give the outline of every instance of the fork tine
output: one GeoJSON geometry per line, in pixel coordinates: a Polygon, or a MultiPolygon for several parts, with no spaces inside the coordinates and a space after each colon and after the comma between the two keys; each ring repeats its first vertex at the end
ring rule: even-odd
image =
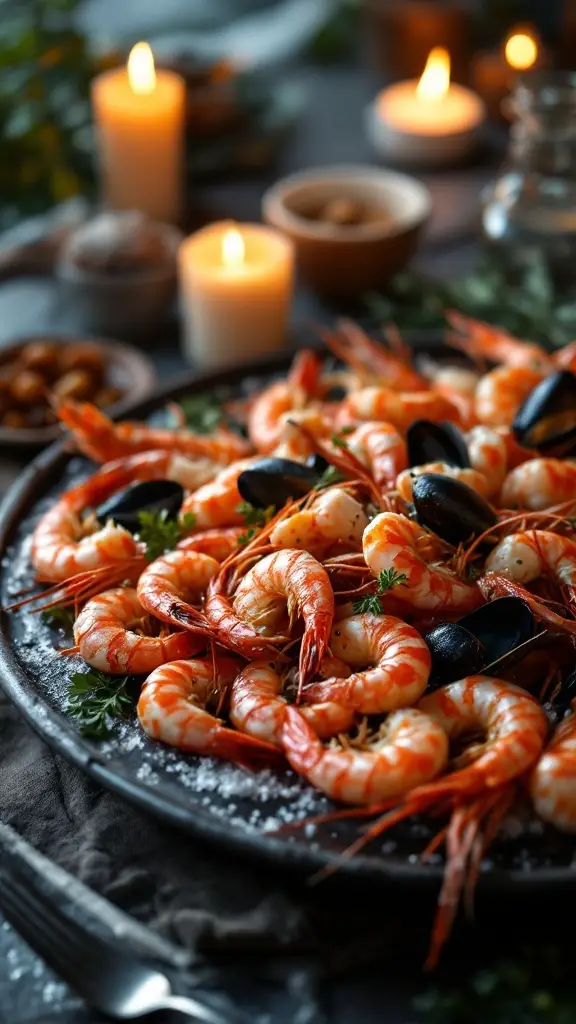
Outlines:
{"type": "Polygon", "coordinates": [[[0,902],[6,913],[7,918],[27,941],[40,952],[44,960],[59,974],[73,984],[78,980],[78,966],[82,968],[83,983],[92,985],[96,983],[93,967],[102,968],[102,943],[85,932],[62,912],[48,897],[43,897],[28,887],[24,889],[24,882],[13,875],[3,877],[0,887],[0,902]]]}

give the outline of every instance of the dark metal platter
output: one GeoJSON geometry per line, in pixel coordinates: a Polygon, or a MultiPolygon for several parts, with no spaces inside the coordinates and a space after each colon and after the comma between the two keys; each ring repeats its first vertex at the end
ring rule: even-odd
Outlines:
{"type": "MultiPolygon", "coordinates": [[[[0,613],[0,681],[4,691],[46,742],[102,785],[170,823],[245,855],[263,858],[289,868],[310,871],[334,862],[357,835],[357,824],[352,820],[278,833],[280,825],[328,811],[332,805],[291,772],[250,776],[231,764],[183,755],[147,740],[135,721],[124,724],[110,739],[100,744],[81,737],[73,720],[64,714],[67,679],[73,665],[53,652],[59,633],[28,612],[0,613]]],[[[59,442],[34,460],[11,489],[0,508],[0,590],[2,606],[14,599],[14,594],[33,582],[26,552],[33,524],[55,495],[93,471],[87,460],[71,456],[59,442]]],[[[508,837],[495,844],[481,874],[480,887],[494,890],[576,883],[575,847],[573,840],[541,826],[527,815],[518,817],[508,837]]],[[[399,826],[351,860],[342,862],[340,871],[383,883],[400,882],[414,886],[437,885],[443,871],[439,855],[423,865],[418,857],[435,829],[427,821],[412,821],[399,826]]],[[[163,407],[166,401],[221,388],[232,395],[253,389],[288,367],[288,357],[283,356],[242,369],[187,379],[130,409],[130,418],[146,418],[163,407]]]]}

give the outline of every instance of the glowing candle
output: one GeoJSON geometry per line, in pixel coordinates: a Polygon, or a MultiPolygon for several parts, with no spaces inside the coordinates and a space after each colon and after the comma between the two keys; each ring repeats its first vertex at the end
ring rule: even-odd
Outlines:
{"type": "Polygon", "coordinates": [[[126,67],[105,72],[95,78],[92,85],[92,98],[95,117],[102,190],[104,202],[113,209],[136,209],[159,221],[178,222],[182,211],[183,181],[183,148],[185,105],[185,87],[183,79],[172,71],[155,69],[152,52],[147,43],[139,43],[131,50],[126,67]]]}
{"type": "Polygon", "coordinates": [[[255,224],[236,225],[218,222],[185,239],[179,250],[179,276],[184,319],[184,350],[198,365],[208,368],[225,367],[282,347],[285,342],[292,290],[293,270],[293,251],[291,243],[273,229],[255,224]]]}
{"type": "Polygon", "coordinates": [[[470,90],[450,81],[450,56],[443,47],[436,47],[430,52],[426,66],[420,79],[399,82],[383,90],[368,111],[367,127],[371,140],[382,156],[394,161],[426,164],[443,163],[458,158],[476,142],[478,131],[485,117],[484,107],[480,98],[470,90]]]}
{"type": "Polygon", "coordinates": [[[536,68],[543,68],[546,64],[546,54],[532,26],[517,26],[509,34],[500,48],[479,52],[472,61],[472,79],[475,87],[484,99],[492,116],[500,117],[507,112],[503,107],[503,101],[509,94],[513,85],[515,72],[524,72],[536,68]]]}

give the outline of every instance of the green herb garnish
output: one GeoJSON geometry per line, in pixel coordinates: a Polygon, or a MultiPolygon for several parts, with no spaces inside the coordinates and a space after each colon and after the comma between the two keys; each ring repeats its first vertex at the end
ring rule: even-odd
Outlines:
{"type": "Polygon", "coordinates": [[[320,477],[316,486],[316,491],[336,483],[344,482],[344,476],[335,466],[329,465],[320,477]]]}
{"type": "Polygon", "coordinates": [[[188,427],[195,432],[201,434],[206,434],[211,432],[223,423],[224,415],[221,403],[212,391],[204,394],[185,397],[179,403],[182,410],[188,427]]]}
{"type": "Polygon", "coordinates": [[[126,719],[134,706],[134,700],[128,690],[129,677],[119,678],[106,675],[94,669],[85,672],[72,674],[68,690],[69,699],[67,711],[70,716],[76,719],[79,724],[82,735],[94,739],[105,739],[110,733],[112,719],[126,719]]]}
{"type": "Polygon", "coordinates": [[[360,599],[353,604],[353,612],[363,614],[367,613],[377,615],[383,612],[382,604],[380,598],[384,594],[397,585],[402,585],[406,580],[408,576],[404,573],[397,573],[394,568],[389,568],[381,571],[378,575],[376,582],[376,593],[360,599]]]}
{"type": "Polygon", "coordinates": [[[138,517],[140,526],[139,537],[146,547],[146,559],[151,562],[168,551],[174,549],[186,531],[191,529],[195,526],[196,518],[193,513],[187,513],[179,520],[168,518],[168,510],[164,509],[157,512],[140,511],[138,517]]]}
{"type": "Polygon", "coordinates": [[[568,343],[576,336],[576,302],[564,296],[555,283],[548,263],[541,253],[524,254],[522,266],[511,268],[492,254],[481,259],[473,273],[463,278],[448,281],[434,279],[411,273],[397,275],[392,281],[388,295],[370,294],[364,299],[370,313],[379,324],[393,322],[402,330],[443,330],[446,326],[445,311],[455,309],[467,315],[502,327],[516,337],[539,342],[546,347],[558,347],[568,343]]]}
{"type": "Polygon", "coordinates": [[[331,438],[332,443],[336,448],[347,450],[349,446],[347,442],[345,441],[343,437],[337,434],[333,434],[331,438]]]}
{"type": "Polygon", "coordinates": [[[243,546],[253,539],[259,529],[266,525],[275,513],[275,506],[269,506],[265,509],[259,509],[248,503],[244,502],[237,507],[237,511],[242,517],[248,529],[244,533],[239,536],[237,542],[239,546],[243,546]]]}
{"type": "Polygon", "coordinates": [[[68,632],[72,630],[75,619],[75,615],[74,608],[70,606],[65,607],[60,605],[56,605],[41,612],[41,619],[47,625],[53,627],[59,627],[68,632]]]}

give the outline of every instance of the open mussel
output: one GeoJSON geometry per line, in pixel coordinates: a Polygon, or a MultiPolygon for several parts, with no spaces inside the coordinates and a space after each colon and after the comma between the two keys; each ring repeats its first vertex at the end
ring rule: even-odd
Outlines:
{"type": "Polygon", "coordinates": [[[184,498],[183,488],[177,483],[169,480],[153,480],[133,484],[112,496],[95,509],[97,521],[103,525],[110,519],[132,533],[137,533],[140,527],[139,514],[144,511],[151,512],[166,512],[167,518],[176,519],[184,498]]]}
{"type": "Polygon", "coordinates": [[[422,419],[413,422],[407,430],[406,437],[409,463],[411,467],[424,465],[431,462],[442,462],[462,468],[471,467],[466,442],[462,434],[456,426],[448,422],[436,423],[422,419]]]}
{"type": "Polygon", "coordinates": [[[539,383],[528,396],[517,413],[512,426],[515,438],[521,445],[538,451],[546,455],[559,456],[571,454],[576,450],[576,375],[566,370],[561,370],[552,374],[539,383]]]}
{"type": "Polygon", "coordinates": [[[247,502],[257,508],[282,507],[288,500],[302,497],[315,487],[321,474],[315,468],[287,459],[271,457],[266,457],[257,461],[239,475],[237,484],[240,495],[247,502]]]}
{"type": "Polygon", "coordinates": [[[478,536],[493,527],[497,521],[496,513],[492,506],[474,490],[459,480],[439,474],[429,473],[415,478],[412,485],[412,500],[418,522],[451,544],[456,545],[478,536]]]}
{"type": "Polygon", "coordinates": [[[504,665],[527,652],[534,629],[534,620],[528,605],[517,597],[503,597],[480,607],[456,622],[440,623],[424,637],[432,654],[432,667],[428,689],[434,689],[460,678],[487,670],[492,675],[497,675],[504,665]]]}

